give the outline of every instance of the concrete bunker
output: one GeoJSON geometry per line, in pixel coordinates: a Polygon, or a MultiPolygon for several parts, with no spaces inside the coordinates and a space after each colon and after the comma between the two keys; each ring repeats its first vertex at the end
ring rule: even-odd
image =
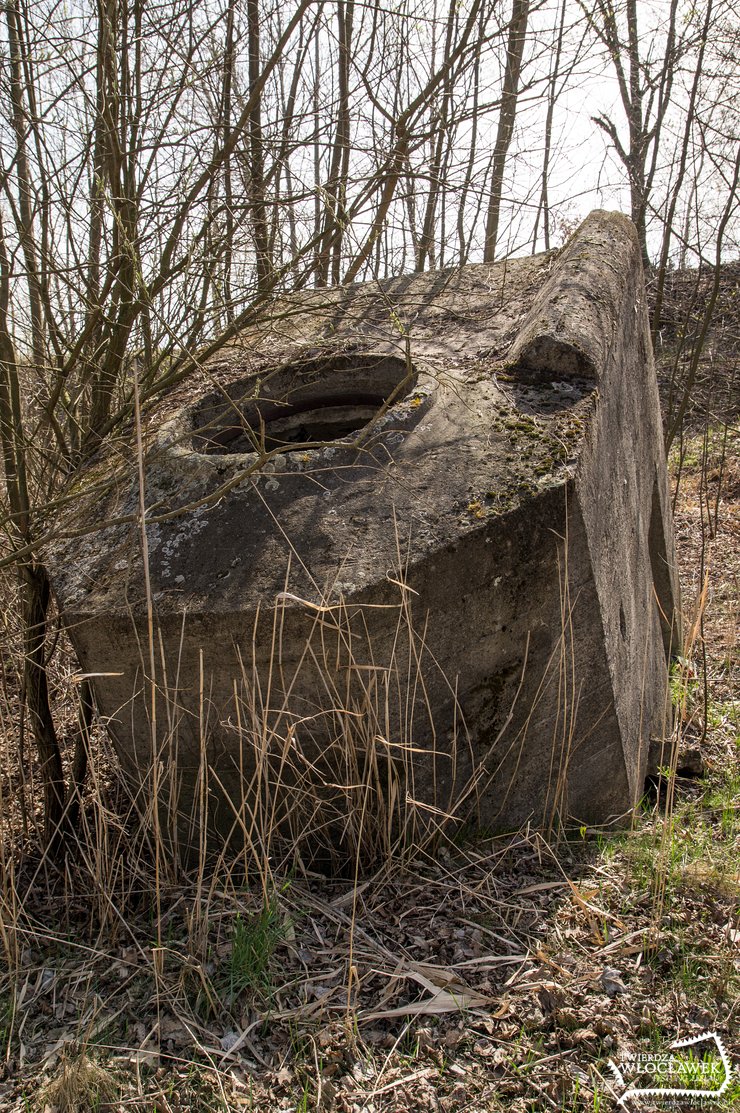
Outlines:
{"type": "Polygon", "coordinates": [[[441,825],[464,821],[502,830],[526,821],[604,823],[626,816],[642,793],[649,738],[668,729],[667,656],[678,643],[678,596],[665,457],[637,239],[629,220],[617,214],[593,213],[564,249],[534,257],[301,294],[283,301],[274,321],[246,332],[223,355],[189,377],[145,415],[148,582],[144,569],[137,468],[119,446],[105,446],[81,476],[69,516],[97,526],[86,538],[57,543],[48,554],[54,588],[83,669],[96,675],[96,697],[128,777],[143,792],[154,771],[183,845],[197,844],[203,825],[240,848],[267,825],[274,857],[294,855],[337,868],[358,853],[368,862],[399,842],[419,842],[441,825]],[[155,653],[147,653],[150,614],[155,629],[155,653]]]}

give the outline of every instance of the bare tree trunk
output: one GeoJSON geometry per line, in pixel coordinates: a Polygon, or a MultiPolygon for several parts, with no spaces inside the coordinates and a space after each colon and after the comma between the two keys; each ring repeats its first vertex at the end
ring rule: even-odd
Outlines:
{"type": "Polygon", "coordinates": [[[102,430],[111,410],[113,392],[129,330],[122,326],[126,319],[126,305],[131,300],[133,279],[123,195],[123,154],[119,126],[121,110],[121,92],[118,69],[118,55],[124,51],[119,37],[120,17],[119,0],[100,0],[98,33],[99,39],[100,72],[102,83],[101,143],[103,148],[102,169],[103,189],[107,188],[113,213],[111,263],[115,278],[112,294],[112,311],[108,314],[107,327],[101,332],[100,347],[104,349],[103,359],[94,374],[89,419],[85,439],[89,447],[94,447],[102,435],[102,430]]]}
{"type": "Polygon", "coordinates": [[[257,288],[258,293],[264,293],[271,280],[273,268],[269,253],[269,231],[264,186],[264,158],[262,124],[262,101],[261,92],[263,73],[261,64],[259,0],[246,0],[249,67],[249,93],[251,104],[248,122],[249,156],[249,198],[252,215],[252,227],[255,247],[257,288]]]}
{"type": "Polygon", "coordinates": [[[20,595],[24,653],[23,694],[37,749],[44,794],[44,840],[50,854],[56,857],[62,845],[65,808],[65,791],[61,755],[50,706],[46,662],[47,617],[50,599],[50,588],[45,568],[28,551],[34,542],[26,470],[26,447],[17,358],[8,327],[10,267],[3,229],[0,225],[0,436],[6,483],[11,512],[11,541],[19,556],[16,563],[20,595]]]}
{"type": "Polygon", "coordinates": [[[312,100],[314,133],[313,134],[313,193],[314,197],[313,212],[313,238],[316,245],[313,264],[314,282],[315,286],[321,286],[322,258],[322,199],[321,146],[321,106],[320,95],[322,68],[320,37],[317,32],[314,43],[313,73],[313,95],[312,100]]]}
{"type": "MultiPolygon", "coordinates": [[[[438,204],[442,187],[441,174],[445,141],[447,137],[452,89],[452,82],[448,73],[443,86],[438,118],[434,121],[437,131],[433,154],[429,169],[429,191],[418,251],[417,270],[423,271],[428,263],[434,267],[434,237],[438,204]]],[[[458,6],[457,0],[451,0],[447,21],[444,49],[444,57],[450,56],[458,6]]]]}
{"type": "Polygon", "coordinates": [[[50,602],[50,587],[45,567],[31,559],[22,559],[18,564],[24,634],[24,697],[37,748],[44,793],[44,835],[45,843],[52,857],[57,857],[64,844],[65,812],[65,788],[60,749],[54,724],[49,695],[46,654],[47,638],[47,619],[50,602]]]}
{"type": "MultiPolygon", "coordinates": [[[[274,159],[274,198],[270,237],[270,255],[274,260],[278,252],[280,222],[283,209],[287,210],[288,232],[291,266],[294,279],[298,280],[299,240],[295,209],[293,202],[294,192],[293,176],[290,162],[291,144],[291,133],[295,120],[296,102],[312,40],[318,41],[317,29],[319,18],[318,13],[305,33],[302,24],[299,30],[299,45],[289,89],[286,96],[282,70],[279,75],[282,105],[282,132],[280,144],[274,159]],[[286,193],[285,204],[281,205],[283,175],[285,179],[286,193]]],[[[318,238],[321,216],[319,190],[315,189],[315,233],[318,238]]],[[[318,94],[315,88],[314,97],[318,94]]]]}
{"type": "MultiPolygon", "coordinates": [[[[90,222],[86,292],[87,297],[86,322],[91,325],[91,318],[99,304],[100,286],[101,255],[104,219],[104,165],[106,145],[104,119],[105,107],[105,78],[107,59],[107,21],[102,0],[98,0],[98,30],[96,52],[96,94],[90,191],[90,222]]],[[[90,347],[94,350],[96,343],[91,327],[90,347]]]]}
{"type": "Polygon", "coordinates": [[[39,263],[34,228],[34,193],[31,181],[27,147],[29,124],[24,94],[25,83],[22,70],[21,47],[22,27],[17,3],[9,3],[6,8],[11,79],[10,90],[13,129],[15,134],[15,157],[18,186],[18,202],[20,221],[19,233],[25,263],[31,323],[31,334],[33,361],[37,368],[42,369],[45,360],[44,328],[41,291],[38,270],[39,263]]]}
{"type": "MultiPolygon", "coordinates": [[[[224,161],[224,194],[225,216],[223,261],[223,279],[226,325],[234,324],[234,306],[232,290],[232,273],[234,234],[235,229],[232,169],[232,162],[230,154],[224,161]]],[[[227,147],[230,136],[232,117],[232,99],[235,57],[235,39],[234,18],[235,0],[229,0],[226,17],[221,127],[223,144],[227,147]]]]}
{"type": "MultiPolygon", "coordinates": [[[[466,213],[468,199],[472,185],[477,154],[479,110],[481,75],[481,52],[486,11],[485,7],[481,7],[477,47],[475,53],[473,67],[473,90],[470,146],[463,184],[458,205],[457,224],[459,263],[464,266],[468,261],[471,236],[466,232],[466,213]]],[[[477,221],[471,221],[469,226],[474,227],[477,221]]]]}
{"type": "Polygon", "coordinates": [[[645,139],[643,132],[642,94],[639,55],[639,44],[636,0],[627,0],[629,88],[629,97],[627,111],[629,134],[628,168],[631,200],[631,214],[636,227],[645,265],[649,266],[646,238],[645,139]]]}
{"type": "Polygon", "coordinates": [[[519,92],[519,83],[525,46],[529,9],[529,0],[513,0],[507,45],[507,56],[497,134],[495,142],[490,192],[486,222],[484,262],[493,262],[496,256],[503,185],[507,157],[515,122],[519,92]]]}
{"type": "Polygon", "coordinates": [[[559,75],[567,4],[567,0],[562,0],[558,33],[554,57],[551,68],[548,84],[548,99],[545,125],[543,162],[540,199],[532,239],[532,251],[536,253],[540,215],[542,218],[545,251],[550,251],[550,213],[549,190],[549,168],[552,145],[552,129],[554,113],[557,97],[557,86],[559,75]]]}
{"type": "Polygon", "coordinates": [[[350,149],[350,136],[349,79],[351,56],[351,41],[354,13],[354,0],[336,0],[338,55],[337,69],[338,91],[337,120],[328,179],[324,191],[324,213],[321,244],[318,256],[318,285],[325,285],[330,277],[335,284],[339,281],[340,275],[346,196],[346,183],[348,172],[350,149]]]}

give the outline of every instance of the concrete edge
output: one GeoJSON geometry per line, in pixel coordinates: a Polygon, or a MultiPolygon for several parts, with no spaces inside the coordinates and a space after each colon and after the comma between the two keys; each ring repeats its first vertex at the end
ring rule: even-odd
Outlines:
{"type": "Polygon", "coordinates": [[[554,261],[553,271],[537,295],[510,350],[507,363],[513,370],[542,379],[579,377],[598,380],[605,361],[618,316],[623,310],[625,291],[629,276],[640,263],[637,236],[632,222],[622,214],[598,210],[589,214],[554,261]]]}

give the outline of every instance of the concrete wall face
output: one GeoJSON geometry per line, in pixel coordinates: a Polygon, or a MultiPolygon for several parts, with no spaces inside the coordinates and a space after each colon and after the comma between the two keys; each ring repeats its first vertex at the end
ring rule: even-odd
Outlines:
{"type": "Polygon", "coordinates": [[[246,335],[220,362],[191,377],[147,417],[147,530],[156,635],[156,723],[151,724],[151,685],[140,529],[122,520],[136,510],[136,473],[120,446],[109,446],[80,479],[76,513],[99,526],[85,541],[56,546],[49,556],[56,591],[83,668],[101,674],[95,689],[118,751],[135,784],[156,765],[177,799],[182,839],[194,840],[203,817],[224,836],[243,839],[268,805],[287,841],[319,826],[328,849],[347,839],[343,811],[355,804],[361,782],[373,784],[373,808],[403,827],[401,796],[415,808],[414,824],[445,814],[503,830],[527,820],[605,822],[628,812],[641,794],[649,736],[665,729],[667,651],[676,635],[677,587],[662,435],[636,236],[625,217],[595,212],[561,253],[310,294],[279,306],[269,327],[246,335]],[[86,495],[111,476],[106,496],[86,495]]]}

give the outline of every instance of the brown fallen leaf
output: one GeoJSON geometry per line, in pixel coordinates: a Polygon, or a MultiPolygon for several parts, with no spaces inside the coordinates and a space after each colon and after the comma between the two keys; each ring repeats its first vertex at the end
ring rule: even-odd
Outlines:
{"type": "Polygon", "coordinates": [[[627,993],[628,989],[622,979],[619,971],[611,967],[605,967],[600,976],[600,984],[609,997],[613,998],[616,996],[627,993]]]}
{"type": "Polygon", "coordinates": [[[414,980],[428,991],[429,997],[390,1009],[378,1009],[362,1015],[363,1020],[385,1019],[402,1016],[423,1015],[436,1015],[484,1006],[489,1003],[490,999],[465,985],[452,970],[447,968],[408,963],[400,963],[392,977],[414,980]]]}

